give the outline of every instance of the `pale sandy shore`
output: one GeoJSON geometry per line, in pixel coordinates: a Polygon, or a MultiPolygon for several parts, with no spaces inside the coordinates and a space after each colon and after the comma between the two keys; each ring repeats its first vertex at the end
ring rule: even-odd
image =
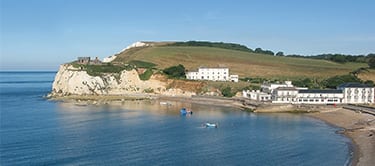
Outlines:
{"type": "Polygon", "coordinates": [[[307,112],[307,116],[319,119],[325,121],[325,122],[343,129],[343,134],[352,140],[354,146],[353,149],[354,155],[353,153],[352,165],[361,166],[374,166],[375,160],[375,116],[363,113],[359,113],[339,107],[328,106],[298,105],[282,105],[266,104],[255,106],[244,105],[244,101],[237,99],[232,99],[217,97],[199,97],[195,98],[187,97],[158,96],[146,95],[138,95],[134,96],[79,96],[59,97],[55,97],[54,100],[71,101],[71,100],[78,101],[97,101],[94,103],[107,103],[112,101],[127,100],[148,100],[175,101],[187,103],[195,103],[213,105],[226,106],[240,108],[249,108],[253,111],[258,112],[307,112]]]}
{"type": "Polygon", "coordinates": [[[321,112],[308,114],[308,116],[314,117],[322,120],[328,123],[333,125],[344,129],[343,134],[350,138],[354,145],[354,154],[352,164],[358,166],[375,166],[375,116],[363,113],[359,113],[346,109],[338,108],[336,109],[325,110],[321,112]]]}

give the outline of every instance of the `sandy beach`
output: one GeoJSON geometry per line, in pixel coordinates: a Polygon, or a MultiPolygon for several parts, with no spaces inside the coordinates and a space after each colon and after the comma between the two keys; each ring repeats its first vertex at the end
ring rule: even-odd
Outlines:
{"type": "Polygon", "coordinates": [[[359,113],[349,110],[341,108],[326,110],[321,112],[308,114],[308,116],[314,117],[333,125],[344,129],[343,134],[350,138],[354,145],[354,154],[352,164],[358,166],[370,166],[374,165],[375,161],[375,116],[363,113],[359,113]]]}

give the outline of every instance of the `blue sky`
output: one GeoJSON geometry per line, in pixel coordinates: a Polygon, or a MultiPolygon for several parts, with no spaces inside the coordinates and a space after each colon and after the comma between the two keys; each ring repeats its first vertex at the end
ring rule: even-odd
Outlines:
{"type": "Polygon", "coordinates": [[[231,42],[243,44],[253,49],[259,47],[277,52],[282,51],[286,54],[296,54],[311,55],[324,53],[367,54],[375,51],[375,0],[284,0],[280,1],[262,0],[161,0],[157,1],[135,0],[38,0],[0,0],[0,30],[0,70],[57,70],[60,64],[74,60],[79,56],[87,56],[103,58],[116,53],[132,43],[138,41],[179,41],[198,40],[231,42]]]}

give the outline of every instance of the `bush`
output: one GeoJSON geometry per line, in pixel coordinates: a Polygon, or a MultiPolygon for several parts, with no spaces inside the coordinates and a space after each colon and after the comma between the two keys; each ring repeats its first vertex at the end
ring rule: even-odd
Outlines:
{"type": "Polygon", "coordinates": [[[143,80],[149,80],[153,73],[152,69],[147,69],[144,73],[139,75],[140,79],[143,80]]]}
{"type": "Polygon", "coordinates": [[[168,75],[169,78],[185,78],[185,67],[183,65],[179,64],[178,66],[174,66],[164,69],[163,72],[168,75]]]}
{"type": "Polygon", "coordinates": [[[146,88],[148,89],[144,89],[144,93],[154,93],[154,89],[150,88],[146,88]]]}
{"type": "Polygon", "coordinates": [[[375,69],[375,57],[371,57],[370,59],[369,57],[368,63],[369,67],[375,69]]]}
{"type": "Polygon", "coordinates": [[[125,69],[127,68],[124,66],[114,65],[110,63],[107,63],[99,65],[84,64],[72,63],[73,67],[78,68],[87,72],[87,74],[91,75],[92,76],[100,76],[104,74],[105,73],[119,73],[125,69]]]}
{"type": "Polygon", "coordinates": [[[231,87],[228,86],[222,89],[221,90],[222,95],[225,97],[232,97],[236,94],[231,91],[231,87]]]}
{"type": "Polygon", "coordinates": [[[309,78],[305,78],[303,79],[293,80],[292,82],[294,86],[301,87],[314,88],[312,89],[319,88],[319,86],[315,84],[313,80],[309,78]]]}
{"type": "Polygon", "coordinates": [[[333,88],[333,89],[337,87],[339,85],[345,83],[352,82],[356,82],[361,83],[362,81],[360,79],[353,75],[347,74],[349,75],[341,75],[332,77],[325,80],[324,80],[322,84],[327,88],[333,88]]]}

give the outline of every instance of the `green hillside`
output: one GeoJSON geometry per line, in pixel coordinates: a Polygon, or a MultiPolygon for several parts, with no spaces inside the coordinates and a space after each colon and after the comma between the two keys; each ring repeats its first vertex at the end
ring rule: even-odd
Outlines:
{"type": "Polygon", "coordinates": [[[115,60],[116,63],[125,63],[136,60],[148,62],[151,62],[157,65],[156,68],[163,69],[175,65],[180,64],[184,65],[187,70],[196,70],[199,66],[212,67],[226,67],[230,68],[230,73],[240,75],[240,77],[252,77],[275,78],[296,78],[305,77],[326,78],[331,76],[347,74],[352,71],[361,67],[367,67],[367,64],[363,63],[336,63],[331,61],[301,58],[274,56],[251,52],[211,47],[197,46],[183,46],[157,45],[157,46],[133,48],[119,54],[115,60]]]}

